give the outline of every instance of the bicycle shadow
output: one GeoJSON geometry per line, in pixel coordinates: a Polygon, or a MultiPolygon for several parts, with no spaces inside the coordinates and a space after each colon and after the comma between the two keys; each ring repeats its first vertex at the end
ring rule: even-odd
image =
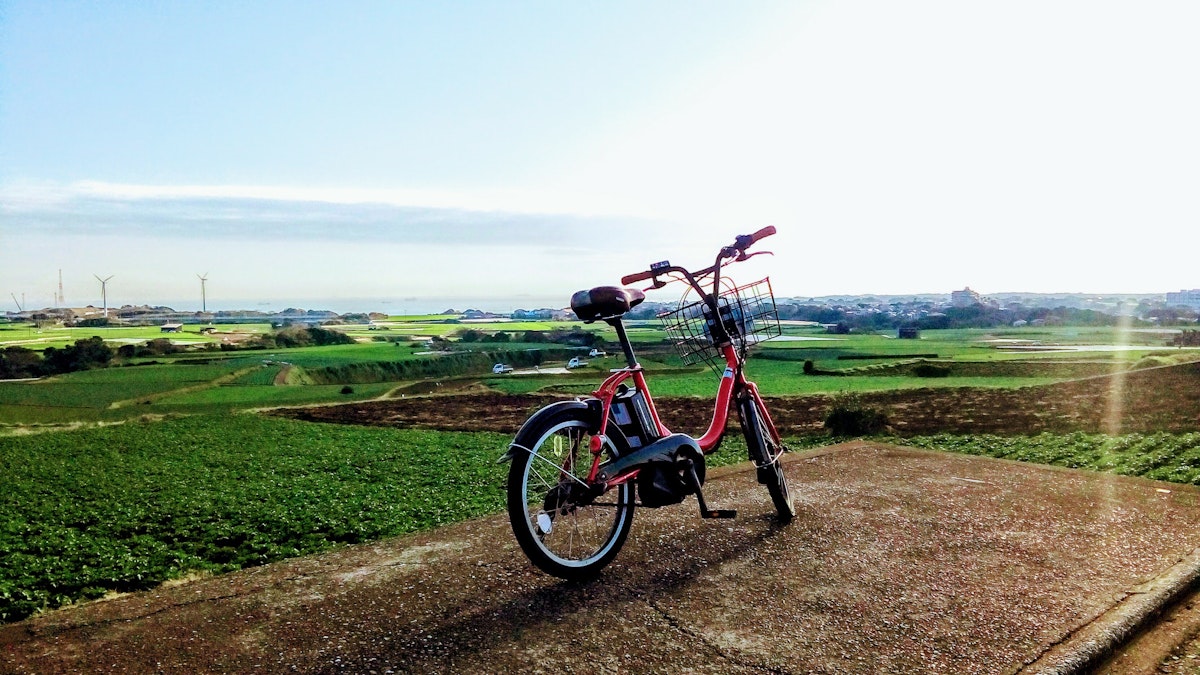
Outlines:
{"type": "MultiPolygon", "coordinates": [[[[660,520],[674,521],[684,514],[672,514],[638,529],[638,522],[622,555],[595,580],[584,582],[558,581],[532,570],[524,557],[501,563],[507,568],[496,572],[544,584],[537,587],[493,594],[494,600],[473,608],[436,626],[415,626],[409,623],[378,626],[390,635],[385,652],[370,655],[374,658],[420,672],[461,668],[473,662],[502,672],[506,658],[517,668],[528,665],[528,650],[544,652],[551,646],[539,642],[569,623],[574,647],[581,655],[589,649],[602,650],[613,645],[615,624],[635,614],[667,627],[674,621],[655,605],[656,599],[677,596],[727,562],[753,558],[788,528],[771,515],[745,516],[737,525],[722,527],[718,534],[704,524],[666,532],[660,520]],[[591,631],[597,612],[604,615],[608,623],[591,631]]],[[[685,516],[700,523],[694,511],[685,516]]],[[[679,628],[668,628],[676,636],[679,628]]]]}

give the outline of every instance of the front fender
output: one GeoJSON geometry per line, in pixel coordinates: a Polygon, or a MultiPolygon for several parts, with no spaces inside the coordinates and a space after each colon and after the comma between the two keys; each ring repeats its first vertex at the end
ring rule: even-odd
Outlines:
{"type": "MultiPolygon", "coordinates": [[[[526,430],[535,428],[543,424],[545,420],[566,410],[580,410],[590,413],[591,431],[594,432],[599,429],[599,422],[602,411],[600,401],[596,399],[588,399],[586,400],[577,400],[561,401],[550,404],[540,409],[527,419],[518,432],[515,438],[520,438],[526,430]]],[[[524,448],[514,442],[509,447],[506,453],[496,463],[504,463],[512,460],[518,451],[530,452],[528,448],[524,448]]]]}

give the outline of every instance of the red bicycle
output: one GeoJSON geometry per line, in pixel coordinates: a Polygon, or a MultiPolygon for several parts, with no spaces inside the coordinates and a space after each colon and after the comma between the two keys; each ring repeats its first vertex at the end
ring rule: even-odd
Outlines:
{"type": "Polygon", "coordinates": [[[755,384],[744,376],[747,349],[752,345],[781,334],[769,278],[739,288],[721,276],[726,265],[749,258],[748,248],[776,230],[770,226],[753,234],[738,236],[733,245],[722,247],[713,266],[694,272],[664,261],[622,279],[623,287],[605,286],[575,293],[570,307],[583,322],[602,321],[615,328],[627,365],[614,371],[588,399],[556,402],[539,410],[525,422],[501,461],[511,461],[507,484],[507,508],[515,537],[530,560],[546,573],[574,581],[593,577],[618,554],[630,531],[635,506],[660,507],[679,503],[694,493],[703,518],[731,518],[735,510],[709,509],[702,492],[705,475],[705,455],[715,452],[723,438],[730,410],[736,410],[758,481],[766,485],[780,521],[789,522],[795,513],[780,459],[785,448],[755,384]],[[707,431],[699,438],[671,432],[661,421],[621,317],[645,299],[644,291],[626,286],[650,279],[655,290],[677,280],[688,286],[678,308],[659,317],[686,364],[707,361],[720,376],[713,417],[707,431]]]}

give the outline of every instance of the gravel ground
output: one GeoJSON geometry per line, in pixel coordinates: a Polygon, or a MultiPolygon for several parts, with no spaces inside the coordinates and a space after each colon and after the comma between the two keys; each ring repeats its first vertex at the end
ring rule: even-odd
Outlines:
{"type": "Polygon", "coordinates": [[[776,673],[1013,673],[1091,622],[1200,545],[1200,490],[1187,486],[856,442],[788,457],[787,474],[797,497],[798,517],[787,527],[775,524],[767,494],[744,466],[715,470],[704,491],[713,507],[739,509],[737,520],[700,520],[693,501],[660,510],[638,510],[629,544],[596,582],[570,585],[539,573],[523,559],[503,514],[433,531],[56,611],[0,629],[0,673],[238,672],[371,673],[619,672],[776,673]]]}

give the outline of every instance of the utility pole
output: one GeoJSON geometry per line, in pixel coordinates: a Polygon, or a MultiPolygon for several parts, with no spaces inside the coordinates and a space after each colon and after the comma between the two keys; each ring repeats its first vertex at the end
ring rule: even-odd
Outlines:
{"type": "Polygon", "coordinates": [[[101,279],[98,275],[94,275],[97,280],[101,282],[102,288],[102,294],[104,310],[104,318],[108,318],[108,313],[106,289],[107,282],[116,275],[111,275],[107,278],[101,279]]]}

